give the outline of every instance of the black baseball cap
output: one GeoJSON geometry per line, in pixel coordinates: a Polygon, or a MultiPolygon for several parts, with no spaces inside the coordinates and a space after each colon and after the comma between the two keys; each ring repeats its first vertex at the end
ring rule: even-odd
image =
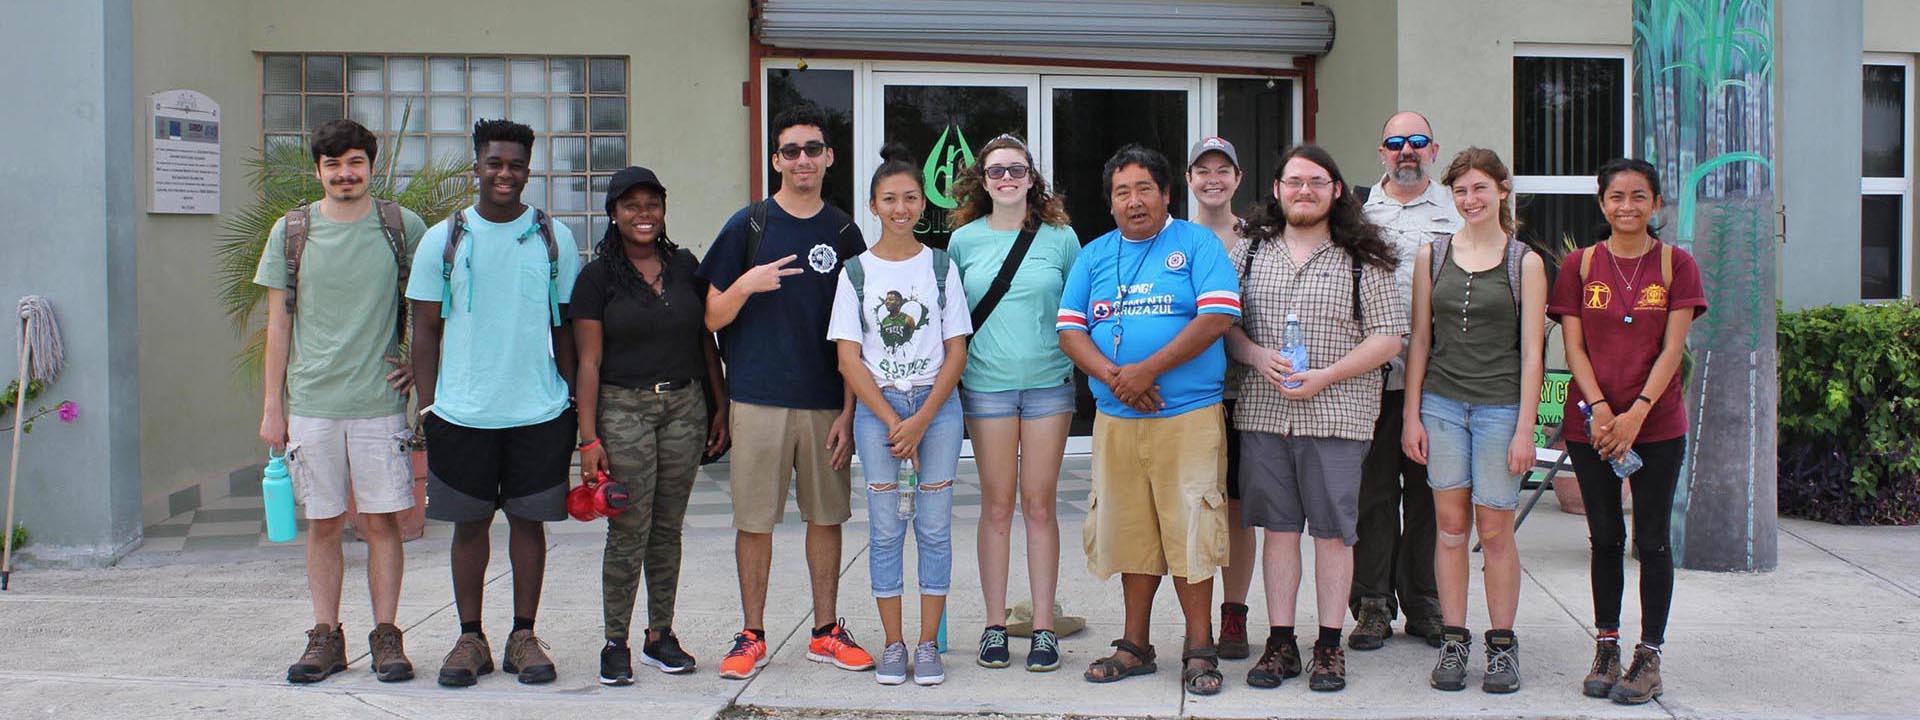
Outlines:
{"type": "Polygon", "coordinates": [[[651,187],[665,197],[666,189],[653,171],[647,168],[638,166],[630,166],[619,171],[611,177],[605,199],[605,210],[608,215],[612,215],[617,201],[635,187],[651,187]]]}

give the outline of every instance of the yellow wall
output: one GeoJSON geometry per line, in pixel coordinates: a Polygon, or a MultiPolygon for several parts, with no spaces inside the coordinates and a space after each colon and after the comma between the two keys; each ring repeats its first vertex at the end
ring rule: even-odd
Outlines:
{"type": "Polygon", "coordinates": [[[1400,54],[1397,38],[1397,2],[1393,0],[1330,0],[1325,3],[1335,13],[1335,38],[1332,50],[1317,63],[1316,80],[1319,101],[1315,142],[1330,152],[1351,185],[1371,185],[1379,178],[1380,166],[1373,148],[1379,143],[1379,127],[1399,106],[1394,79],[1400,54]]]}

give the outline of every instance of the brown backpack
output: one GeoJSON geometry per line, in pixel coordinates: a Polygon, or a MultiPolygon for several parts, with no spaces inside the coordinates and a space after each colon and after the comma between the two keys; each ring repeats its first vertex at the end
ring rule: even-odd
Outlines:
{"type": "MultiPolygon", "coordinates": [[[[397,268],[396,304],[400,309],[396,316],[396,342],[404,342],[408,318],[404,293],[409,280],[410,262],[406,249],[405,224],[401,206],[393,201],[374,199],[375,208],[383,233],[393,253],[397,268]]],[[[284,215],[284,258],[286,265],[286,310],[290,318],[297,310],[298,273],[310,229],[310,217],[309,202],[303,201],[284,215]]]]}

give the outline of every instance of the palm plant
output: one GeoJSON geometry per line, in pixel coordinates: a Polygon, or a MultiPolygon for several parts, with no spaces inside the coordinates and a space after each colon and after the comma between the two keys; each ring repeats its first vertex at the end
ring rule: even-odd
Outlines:
{"type": "MultiPolygon", "coordinates": [[[[296,204],[324,197],[308,148],[296,145],[272,145],[249,163],[255,202],[223,217],[215,248],[217,290],[224,312],[247,341],[233,360],[236,377],[250,383],[261,376],[266,334],[256,321],[267,289],[252,282],[272,227],[296,204]]],[[[399,142],[379,153],[379,165],[368,187],[372,196],[393,201],[419,215],[430,226],[469,204],[473,190],[470,158],[456,154],[431,159],[407,178],[398,177],[396,162],[406,135],[398,134],[399,142]]],[[[405,129],[408,113],[403,114],[401,127],[405,129]]]]}

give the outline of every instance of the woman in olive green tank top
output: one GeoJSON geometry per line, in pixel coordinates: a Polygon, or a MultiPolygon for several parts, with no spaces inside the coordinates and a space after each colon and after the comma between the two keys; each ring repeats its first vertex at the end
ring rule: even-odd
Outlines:
{"type": "Polygon", "coordinates": [[[1412,459],[1428,464],[1436,511],[1435,571],[1443,623],[1443,644],[1429,683],[1438,690],[1461,690],[1467,681],[1472,635],[1466,627],[1469,535],[1477,524],[1484,550],[1488,629],[1482,689],[1490,693],[1512,693],[1520,688],[1518,644],[1513,631],[1522,572],[1513,533],[1521,479],[1534,462],[1533,432],[1542,380],[1547,281],[1543,261],[1514,239],[1510,173],[1493,151],[1471,147],[1456,156],[1443,177],[1467,226],[1457,235],[1419,249],[1414,273],[1412,334],[1408,353],[1403,448],[1412,459]]]}

